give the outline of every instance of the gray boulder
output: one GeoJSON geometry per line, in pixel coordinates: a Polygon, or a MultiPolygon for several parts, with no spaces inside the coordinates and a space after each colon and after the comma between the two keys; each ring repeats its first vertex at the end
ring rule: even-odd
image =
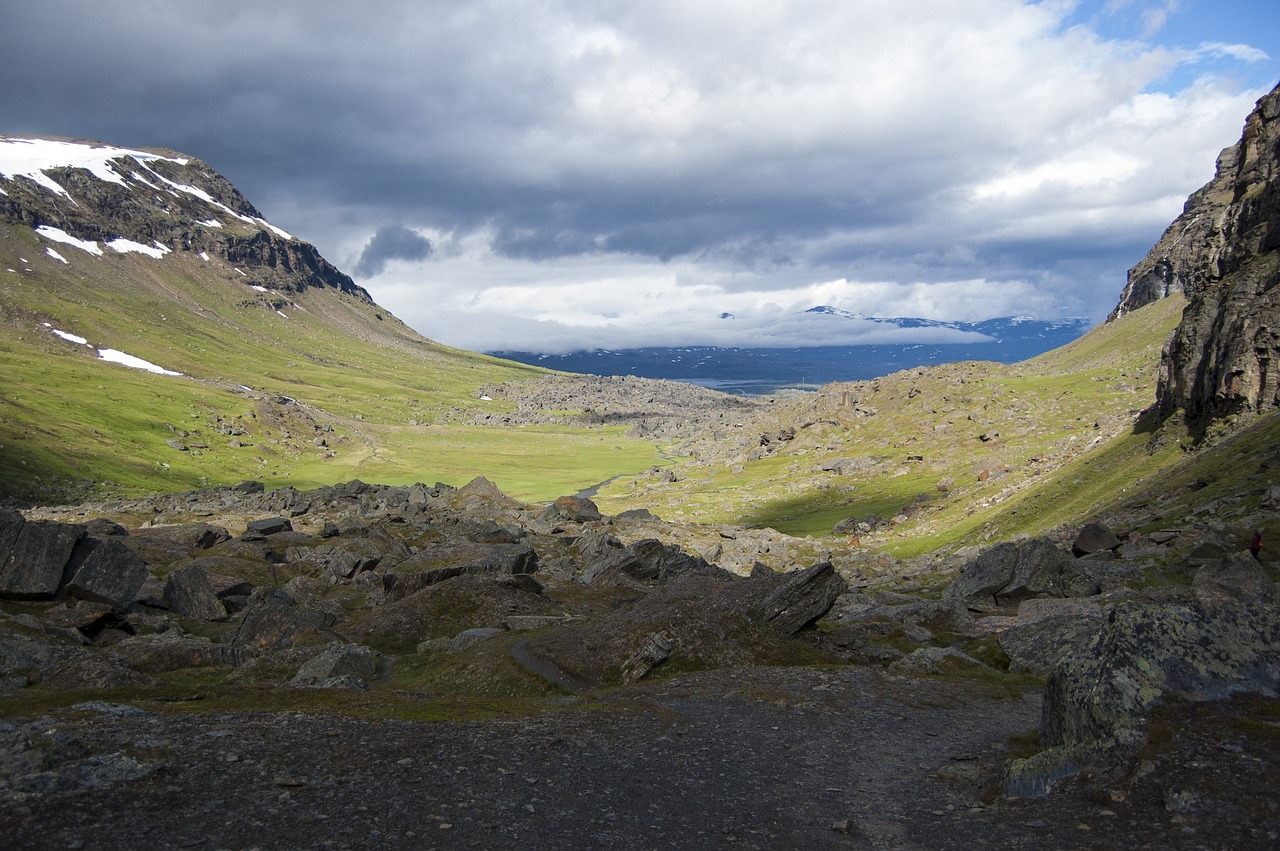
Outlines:
{"type": "Polygon", "coordinates": [[[1072,545],[1072,551],[1077,557],[1115,549],[1121,545],[1121,540],[1105,525],[1095,522],[1091,522],[1082,527],[1072,545]]]}
{"type": "Polygon", "coordinates": [[[75,557],[79,563],[67,585],[67,593],[79,599],[103,603],[122,610],[133,601],[147,578],[147,567],[144,560],[118,538],[85,538],[75,557]]]}
{"type": "Polygon", "coordinates": [[[1175,699],[1200,702],[1221,699],[1240,691],[1273,694],[1280,683],[1280,605],[1268,602],[1206,606],[1189,594],[1159,602],[1136,602],[1117,605],[1106,625],[1088,642],[1067,654],[1050,673],[1045,692],[1041,734],[1048,751],[1012,763],[1004,785],[1008,794],[1045,795],[1056,782],[1087,767],[1110,772],[1125,764],[1143,740],[1143,722],[1148,711],[1157,701],[1175,699]]]}
{"type": "Polygon", "coordinates": [[[613,576],[635,581],[649,585],[663,585],[682,575],[712,572],[716,570],[703,558],[689,554],[676,545],[663,543],[656,539],[642,539],[624,547],[614,548],[607,545],[599,549],[600,560],[585,567],[582,576],[583,581],[590,583],[613,576]]]}
{"type": "MultiPolygon", "coordinates": [[[[64,581],[65,571],[74,549],[85,533],[84,526],[51,521],[24,521],[9,548],[9,556],[0,568],[0,597],[21,600],[52,599],[57,595],[64,581]]],[[[10,535],[16,522],[11,515],[6,519],[3,534],[10,535]]]]}
{"type": "Polygon", "coordinates": [[[831,562],[821,562],[805,570],[787,575],[785,581],[762,601],[758,609],[764,620],[774,629],[784,635],[791,636],[827,613],[836,599],[848,589],[848,583],[835,571],[831,562]]]}
{"type": "Polygon", "coordinates": [[[1045,539],[1033,539],[1025,542],[999,544],[986,550],[967,566],[947,590],[946,596],[950,598],[990,598],[1000,605],[1012,604],[1034,597],[1074,597],[1095,595],[1100,589],[1099,582],[1080,570],[1072,557],[1045,539]]]}
{"type": "Polygon", "coordinates": [[[10,509],[0,509],[0,569],[7,564],[13,548],[26,521],[20,512],[10,509]]]}
{"type": "Polygon", "coordinates": [[[302,665],[290,682],[293,687],[320,687],[367,688],[368,681],[376,676],[380,655],[375,650],[358,645],[333,642],[318,655],[302,665]]]}
{"type": "Polygon", "coordinates": [[[298,605],[296,601],[285,592],[256,589],[238,627],[224,641],[237,653],[251,655],[256,652],[267,652],[312,643],[322,637],[329,638],[328,630],[339,620],[335,613],[315,607],[298,605]]]}
{"type": "Polygon", "coordinates": [[[228,613],[224,604],[218,597],[204,570],[199,565],[188,565],[172,572],[167,578],[163,594],[163,601],[166,608],[176,614],[201,620],[216,621],[225,619],[228,613]]]}
{"type": "Polygon", "coordinates": [[[276,534],[293,530],[291,521],[283,517],[272,517],[250,521],[246,526],[245,539],[276,534]]]}

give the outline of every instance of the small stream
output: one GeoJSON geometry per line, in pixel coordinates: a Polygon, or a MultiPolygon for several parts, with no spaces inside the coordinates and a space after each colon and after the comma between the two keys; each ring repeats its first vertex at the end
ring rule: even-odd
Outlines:
{"type": "Polygon", "coordinates": [[[598,494],[599,490],[610,484],[622,476],[614,476],[599,483],[579,491],[575,496],[582,499],[592,499],[598,494]]]}

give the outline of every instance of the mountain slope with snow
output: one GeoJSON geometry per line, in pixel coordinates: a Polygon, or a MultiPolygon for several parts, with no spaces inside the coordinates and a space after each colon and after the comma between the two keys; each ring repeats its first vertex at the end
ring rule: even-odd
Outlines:
{"type": "MultiPolygon", "coordinates": [[[[306,243],[271,222],[218,173],[197,159],[168,150],[126,148],[74,140],[0,136],[0,500],[78,499],[94,493],[178,490],[257,478],[273,483],[321,484],[361,477],[382,482],[463,481],[477,473],[518,482],[515,493],[545,486],[549,498],[592,484],[617,471],[597,469],[592,452],[616,462],[619,452],[594,437],[498,434],[462,424],[440,433],[436,424],[475,420],[502,407],[475,392],[478,386],[538,374],[538,370],[439,345],[405,326],[306,243]],[[534,450],[524,455],[509,449],[518,440],[534,450]],[[551,470],[543,482],[529,472],[551,470]]],[[[640,470],[654,462],[652,448],[636,444],[624,452],[640,470]]]]}

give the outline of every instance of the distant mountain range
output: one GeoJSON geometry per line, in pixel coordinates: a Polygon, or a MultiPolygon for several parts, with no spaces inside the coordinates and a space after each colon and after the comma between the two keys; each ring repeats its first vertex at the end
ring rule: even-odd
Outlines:
{"type": "Polygon", "coordinates": [[[685,381],[732,393],[764,394],[792,388],[810,389],[830,382],[864,380],[915,367],[970,360],[982,360],[1009,363],[1022,361],[1072,341],[1089,329],[1086,320],[1077,319],[1047,321],[1023,317],[1002,317],[973,322],[947,322],[911,317],[893,318],[871,317],[823,305],[802,312],[801,316],[831,317],[881,325],[891,330],[936,329],[955,332],[956,342],[911,342],[781,348],[720,347],[706,346],[637,348],[613,350],[599,349],[556,355],[517,351],[496,351],[489,354],[515,361],[571,372],[604,375],[627,375],[685,381]]]}

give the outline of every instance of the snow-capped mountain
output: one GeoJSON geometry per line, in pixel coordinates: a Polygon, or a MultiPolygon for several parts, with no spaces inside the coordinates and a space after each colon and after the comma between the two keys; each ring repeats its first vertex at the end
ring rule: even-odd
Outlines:
{"type": "Polygon", "coordinates": [[[958,321],[952,322],[910,317],[875,317],[825,305],[808,308],[804,313],[872,323],[899,328],[933,328],[950,329],[961,332],[982,334],[999,341],[1010,339],[1034,339],[1051,337],[1057,339],[1066,334],[1069,340],[1088,329],[1086,320],[1078,319],[1042,320],[1024,316],[997,317],[978,321],[958,321]]]}

